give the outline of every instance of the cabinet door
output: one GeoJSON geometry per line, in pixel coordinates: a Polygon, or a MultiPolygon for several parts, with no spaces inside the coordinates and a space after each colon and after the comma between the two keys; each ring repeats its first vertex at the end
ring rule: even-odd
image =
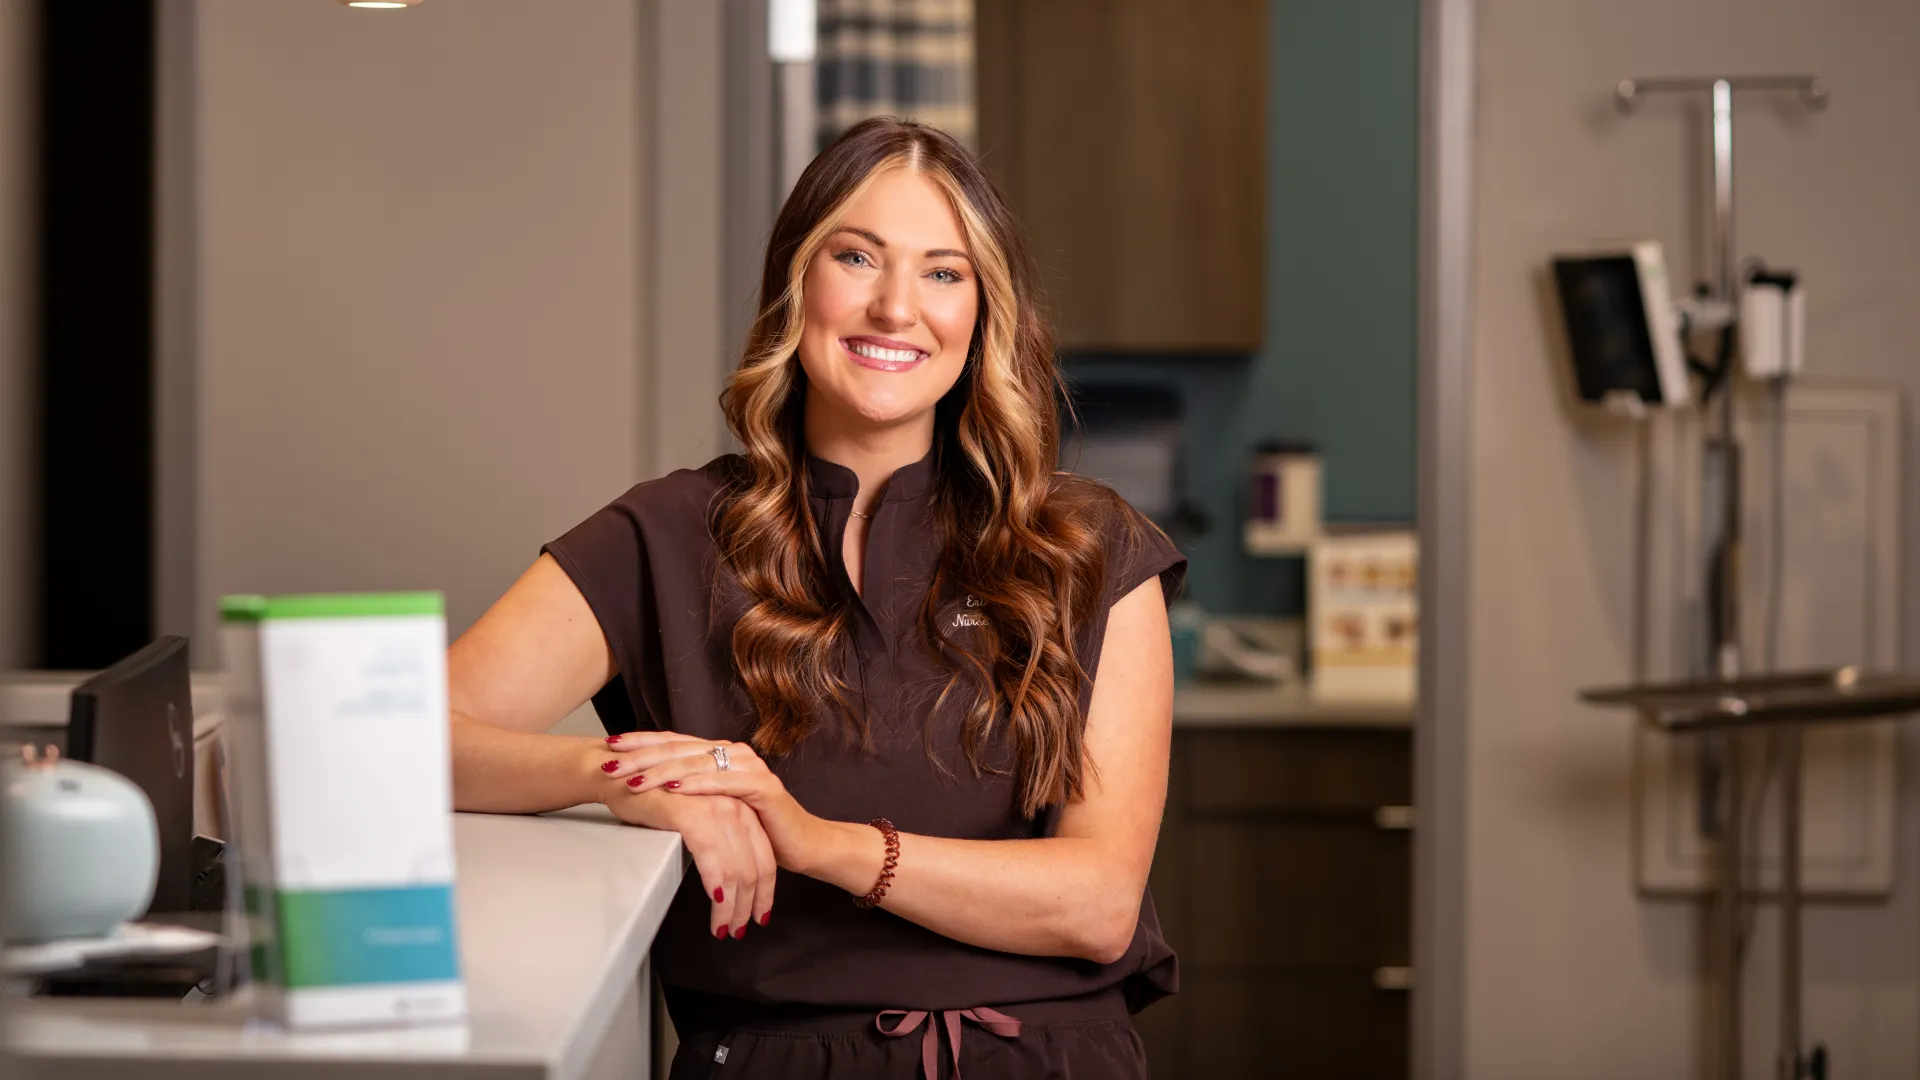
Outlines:
{"type": "Polygon", "coordinates": [[[1176,1065],[1170,1065],[1164,1075],[1194,1077],[1310,1077],[1319,1080],[1403,1080],[1409,1075],[1408,1036],[1410,999],[1405,992],[1380,989],[1367,977],[1344,972],[1302,971],[1267,976],[1217,977],[1198,982],[1190,989],[1192,1026],[1176,1065]]]}
{"type": "Polygon", "coordinates": [[[1408,988],[1394,977],[1405,972],[1411,945],[1411,837],[1405,808],[1411,793],[1411,735],[1406,731],[1176,730],[1166,812],[1150,880],[1165,934],[1181,959],[1181,993],[1145,1011],[1136,1020],[1156,1076],[1308,1076],[1370,1080],[1406,1076],[1408,988]]]}
{"type": "Polygon", "coordinates": [[[1266,116],[1266,0],[976,0],[979,121],[984,164],[1006,191],[1030,238],[1064,348],[1252,351],[1261,341],[1264,291],[1266,116]]]}

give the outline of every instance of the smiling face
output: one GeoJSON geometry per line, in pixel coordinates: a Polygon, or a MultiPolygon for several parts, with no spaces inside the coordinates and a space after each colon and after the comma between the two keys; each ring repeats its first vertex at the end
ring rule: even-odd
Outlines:
{"type": "Polygon", "coordinates": [[[828,237],[804,273],[805,306],[799,358],[808,380],[807,423],[816,436],[823,424],[835,433],[855,437],[882,428],[925,429],[930,439],[936,403],[954,386],[964,369],[981,303],[963,227],[945,191],[928,176],[898,166],[878,176],[847,207],[839,229],[828,237]]]}

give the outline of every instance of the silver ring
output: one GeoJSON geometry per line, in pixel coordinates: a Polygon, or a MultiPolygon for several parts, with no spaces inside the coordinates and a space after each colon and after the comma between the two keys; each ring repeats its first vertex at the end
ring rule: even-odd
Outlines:
{"type": "Polygon", "coordinates": [[[726,746],[715,746],[709,749],[714,759],[718,771],[727,771],[730,767],[730,757],[726,746]]]}

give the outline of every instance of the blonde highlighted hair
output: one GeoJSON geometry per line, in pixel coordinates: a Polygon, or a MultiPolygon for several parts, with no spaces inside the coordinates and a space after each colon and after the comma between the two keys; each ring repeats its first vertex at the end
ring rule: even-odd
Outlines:
{"type": "Polygon", "coordinates": [[[1139,523],[1106,488],[1053,471],[1059,450],[1058,375],[1052,336],[1023,239],[1003,199],[965,148],[938,130],[908,121],[875,117],[851,128],[807,167],[776,219],[763,267],[760,312],[720,401],[728,423],[743,447],[745,466],[716,501],[712,529],[724,564],[743,589],[748,603],[732,634],[732,659],[759,717],[751,741],[762,754],[784,756],[816,730],[825,711],[839,711],[853,740],[870,746],[867,717],[850,707],[840,674],[849,642],[849,610],[810,510],[802,419],[806,380],[797,353],[804,323],[804,274],[855,199],[880,175],[897,168],[927,176],[946,192],[962,225],[980,292],[979,314],[962,376],[936,407],[931,507],[942,551],[918,620],[925,646],[948,661],[953,672],[940,700],[966,685],[974,690],[962,728],[962,748],[972,769],[984,771],[986,743],[1004,723],[1023,811],[1030,815],[1080,795],[1086,782],[1080,698],[1087,682],[1077,636],[1098,613],[1107,574],[1103,530],[1139,523]],[[946,636],[936,617],[943,600],[965,593],[986,604],[996,617],[965,645],[946,636]]]}

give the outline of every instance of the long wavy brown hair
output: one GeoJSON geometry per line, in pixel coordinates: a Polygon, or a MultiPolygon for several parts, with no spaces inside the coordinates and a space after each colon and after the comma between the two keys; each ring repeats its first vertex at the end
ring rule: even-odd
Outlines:
{"type": "Polygon", "coordinates": [[[849,639],[850,610],[811,512],[802,421],[806,379],[797,354],[804,316],[803,282],[807,269],[854,201],[876,177],[892,169],[910,169],[936,182],[950,198],[970,248],[980,295],[979,314],[962,376],[936,406],[931,507],[942,550],[918,620],[925,645],[950,661],[954,671],[934,708],[965,683],[975,689],[962,726],[962,749],[974,771],[996,771],[984,759],[989,739],[1004,722],[1024,813],[1079,797],[1086,779],[1080,695],[1088,680],[1076,637],[1098,613],[1107,573],[1103,532],[1135,521],[1108,488],[1055,471],[1060,435],[1058,371],[1052,335],[1022,236],[1001,195],[962,146],[935,128],[891,118],[875,118],[851,128],[809,165],[777,217],[766,251],[758,316],[720,402],[729,425],[743,446],[745,463],[716,502],[712,525],[720,556],[746,593],[747,607],[733,630],[731,655],[759,717],[751,742],[762,755],[787,755],[816,729],[825,703],[845,717],[848,735],[870,748],[868,719],[851,706],[840,673],[849,639]],[[969,593],[996,616],[966,645],[948,637],[936,619],[943,601],[969,593]]]}

